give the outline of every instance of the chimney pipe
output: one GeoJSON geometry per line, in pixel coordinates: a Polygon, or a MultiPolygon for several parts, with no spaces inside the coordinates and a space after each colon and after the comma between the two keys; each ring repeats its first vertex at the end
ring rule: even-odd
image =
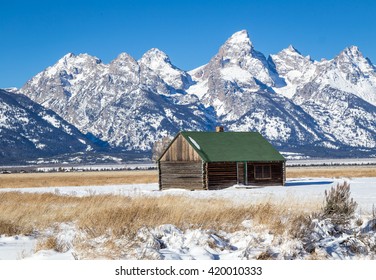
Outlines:
{"type": "Polygon", "coordinates": [[[216,126],[216,132],[224,132],[224,127],[222,126],[216,126]]]}

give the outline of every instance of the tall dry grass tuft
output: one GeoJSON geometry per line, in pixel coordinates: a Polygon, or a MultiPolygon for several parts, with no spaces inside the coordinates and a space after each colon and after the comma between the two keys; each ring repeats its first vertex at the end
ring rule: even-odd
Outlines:
{"type": "Polygon", "coordinates": [[[50,236],[50,237],[43,239],[39,240],[36,245],[35,251],[46,250],[54,250],[57,252],[63,252],[65,251],[63,247],[58,241],[56,237],[50,236]]]}

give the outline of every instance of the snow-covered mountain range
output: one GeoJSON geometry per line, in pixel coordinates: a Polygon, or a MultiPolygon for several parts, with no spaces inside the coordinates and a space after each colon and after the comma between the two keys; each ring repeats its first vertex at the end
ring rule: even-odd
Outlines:
{"type": "Polygon", "coordinates": [[[150,152],[154,142],[166,136],[172,136],[181,130],[211,130],[217,125],[223,125],[225,130],[236,131],[257,130],[283,151],[299,151],[313,156],[332,155],[343,156],[372,155],[376,147],[376,67],[354,46],[346,48],[332,60],[313,61],[309,56],[304,56],[291,46],[274,55],[266,56],[254,48],[247,31],[243,30],[232,35],[220,48],[217,54],[205,65],[188,72],[173,65],[167,55],[158,49],[151,49],[137,61],[125,52],[107,64],[88,54],[67,54],[54,65],[39,73],[25,84],[18,92],[47,108],[54,111],[85,134],[89,132],[113,146],[132,151],[150,152]]]}

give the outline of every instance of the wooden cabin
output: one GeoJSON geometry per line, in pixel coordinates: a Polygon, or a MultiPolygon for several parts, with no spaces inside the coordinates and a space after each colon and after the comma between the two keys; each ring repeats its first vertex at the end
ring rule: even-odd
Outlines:
{"type": "Polygon", "coordinates": [[[159,174],[159,186],[160,190],[172,188],[180,188],[192,190],[209,190],[222,189],[236,184],[251,185],[285,185],[285,159],[270,143],[257,132],[223,132],[223,129],[218,129],[217,132],[180,132],[172,141],[157,161],[159,174]]]}

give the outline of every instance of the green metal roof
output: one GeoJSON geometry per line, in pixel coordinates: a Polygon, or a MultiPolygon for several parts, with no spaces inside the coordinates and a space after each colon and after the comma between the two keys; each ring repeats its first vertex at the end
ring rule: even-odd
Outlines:
{"type": "Polygon", "coordinates": [[[208,162],[212,162],[235,161],[233,162],[250,161],[260,162],[267,161],[285,161],[284,157],[258,132],[181,132],[181,134],[192,146],[204,161],[208,162]]]}

